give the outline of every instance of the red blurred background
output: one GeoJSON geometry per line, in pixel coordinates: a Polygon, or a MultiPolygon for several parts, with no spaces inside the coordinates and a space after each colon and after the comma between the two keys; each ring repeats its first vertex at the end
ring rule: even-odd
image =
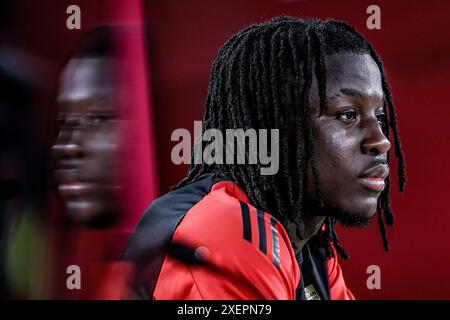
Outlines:
{"type": "MultiPolygon", "coordinates": [[[[364,230],[339,229],[343,243],[350,253],[350,260],[341,262],[347,282],[357,299],[450,299],[450,239],[449,235],[450,217],[446,182],[450,181],[448,165],[450,133],[449,124],[450,112],[443,94],[450,84],[450,1],[444,1],[339,1],[317,0],[313,1],[277,0],[146,0],[144,5],[151,84],[153,123],[160,194],[164,193],[185,175],[187,167],[171,164],[170,152],[175,143],[170,140],[171,132],[178,127],[193,130],[193,120],[202,120],[203,108],[208,86],[209,70],[219,48],[231,35],[247,25],[269,19],[277,15],[285,15],[340,19],[354,25],[375,47],[383,59],[392,88],[399,118],[400,132],[406,157],[409,181],[404,195],[394,191],[392,200],[396,219],[395,228],[388,230],[392,246],[391,252],[384,252],[376,225],[364,230]],[[366,25],[366,7],[376,3],[381,9],[381,30],[367,30],[366,25]],[[381,269],[381,290],[369,290],[366,285],[368,265],[378,265],[381,269]]],[[[52,89],[40,98],[41,118],[36,120],[41,124],[43,145],[49,149],[56,136],[56,108],[53,102],[57,84],[57,75],[77,40],[92,26],[112,21],[108,8],[110,1],[60,0],[61,1],[16,2],[14,20],[15,43],[48,61],[52,89]],[[66,26],[66,7],[75,3],[81,8],[82,30],[68,30],[66,26]]]]}

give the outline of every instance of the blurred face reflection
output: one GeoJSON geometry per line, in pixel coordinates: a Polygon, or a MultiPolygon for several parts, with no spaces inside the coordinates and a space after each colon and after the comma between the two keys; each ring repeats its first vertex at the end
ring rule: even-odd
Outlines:
{"type": "Polygon", "coordinates": [[[61,125],[58,138],[52,150],[57,162],[56,176],[58,183],[58,190],[65,202],[67,213],[77,221],[90,225],[102,224],[112,219],[116,216],[119,187],[118,180],[118,159],[120,142],[118,109],[115,100],[115,88],[113,74],[113,60],[104,58],[82,58],[71,60],[63,71],[58,98],[58,115],[61,125]]]}

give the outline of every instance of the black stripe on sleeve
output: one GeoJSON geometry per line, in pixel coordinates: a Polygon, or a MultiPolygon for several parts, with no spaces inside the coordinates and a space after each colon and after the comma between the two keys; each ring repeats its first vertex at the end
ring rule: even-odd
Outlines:
{"type": "Polygon", "coordinates": [[[265,226],[265,222],[264,218],[265,212],[259,209],[257,211],[258,222],[259,238],[259,250],[265,254],[267,254],[266,234],[265,226]]]}
{"type": "Polygon", "coordinates": [[[244,239],[250,242],[251,243],[252,242],[251,225],[250,215],[249,208],[247,204],[243,202],[240,202],[242,212],[243,226],[243,231],[244,239]]]}

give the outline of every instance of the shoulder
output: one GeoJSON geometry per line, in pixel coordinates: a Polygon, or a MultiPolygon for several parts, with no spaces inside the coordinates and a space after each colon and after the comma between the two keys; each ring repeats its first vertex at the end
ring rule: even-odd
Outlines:
{"type": "Polygon", "coordinates": [[[189,210],[176,229],[172,242],[183,245],[202,253],[205,265],[191,267],[192,275],[203,296],[213,282],[217,282],[229,292],[237,289],[240,293],[247,292],[243,297],[282,299],[295,298],[295,291],[300,277],[298,267],[293,250],[286,232],[281,224],[269,214],[237,198],[226,188],[216,188],[189,210]],[[212,270],[217,270],[217,278],[212,270]]]}
{"type": "Polygon", "coordinates": [[[207,174],[197,181],[184,187],[171,191],[153,201],[149,208],[144,212],[124,252],[124,258],[134,260],[140,256],[152,252],[163,253],[171,239],[177,226],[187,213],[208,194],[217,177],[212,174],[207,174]]]}

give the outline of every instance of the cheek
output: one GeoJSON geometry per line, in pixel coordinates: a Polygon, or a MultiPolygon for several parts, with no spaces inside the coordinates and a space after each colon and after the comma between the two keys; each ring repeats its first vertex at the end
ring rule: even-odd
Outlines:
{"type": "Polygon", "coordinates": [[[108,126],[108,127],[100,129],[94,132],[90,135],[89,139],[86,143],[86,146],[90,153],[94,155],[99,158],[107,159],[114,155],[118,153],[119,147],[120,145],[119,136],[116,131],[112,128],[108,126]]]}
{"type": "MultiPolygon", "coordinates": [[[[315,134],[316,156],[316,164],[322,178],[328,180],[341,177],[348,175],[353,162],[354,156],[357,149],[357,143],[355,138],[351,136],[344,130],[331,125],[322,125],[316,127],[315,134]]],[[[341,183],[344,181],[336,181],[341,183]]]]}
{"type": "Polygon", "coordinates": [[[315,158],[316,167],[318,171],[322,193],[322,198],[326,205],[345,212],[363,215],[374,212],[376,208],[376,197],[370,196],[362,190],[360,186],[357,182],[358,169],[356,169],[357,165],[357,158],[360,151],[360,146],[358,137],[345,130],[335,126],[327,125],[318,126],[315,132],[316,153],[315,158]]]}
{"type": "Polygon", "coordinates": [[[86,170],[91,174],[102,180],[113,181],[119,169],[120,134],[116,126],[106,126],[99,128],[92,131],[86,135],[86,142],[85,146],[88,157],[86,164],[87,166],[86,170]]]}

